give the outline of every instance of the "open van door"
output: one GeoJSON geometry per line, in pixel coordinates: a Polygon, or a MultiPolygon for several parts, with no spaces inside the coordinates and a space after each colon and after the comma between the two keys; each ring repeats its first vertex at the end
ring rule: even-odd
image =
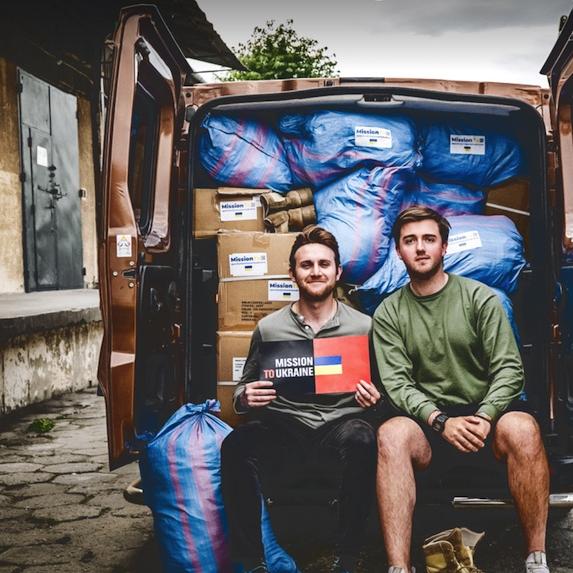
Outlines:
{"type": "Polygon", "coordinates": [[[560,346],[559,359],[555,366],[557,383],[556,394],[553,399],[557,424],[555,429],[560,441],[563,469],[561,482],[568,482],[569,488],[573,482],[573,134],[572,129],[573,110],[573,10],[567,19],[563,19],[559,37],[541,70],[548,78],[553,98],[553,132],[558,154],[558,168],[555,183],[557,191],[558,204],[563,208],[562,227],[557,229],[559,244],[558,252],[562,254],[559,279],[560,288],[557,294],[559,312],[557,334],[560,346]]]}
{"type": "Polygon", "coordinates": [[[107,109],[102,186],[102,206],[99,251],[100,292],[104,329],[98,376],[106,404],[110,468],[115,468],[132,460],[137,453],[139,437],[154,433],[183,399],[183,350],[181,346],[183,258],[178,256],[182,243],[179,226],[171,222],[183,209],[176,201],[183,201],[183,193],[178,195],[179,157],[177,147],[180,141],[184,111],[182,89],[190,67],[156,9],[149,6],[137,6],[122,10],[114,38],[113,71],[107,109]]]}

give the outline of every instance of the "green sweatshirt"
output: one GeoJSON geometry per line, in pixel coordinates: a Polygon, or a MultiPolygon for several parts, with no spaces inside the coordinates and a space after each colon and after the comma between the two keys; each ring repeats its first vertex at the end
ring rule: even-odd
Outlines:
{"type": "Polygon", "coordinates": [[[511,327],[497,296],[486,286],[476,281],[450,274],[446,286],[435,294],[422,297],[415,296],[408,285],[388,297],[376,310],[373,321],[373,341],[382,384],[392,403],[399,409],[425,423],[434,410],[456,405],[477,404],[476,411],[484,412],[495,420],[522,391],[524,378],[522,363],[511,327]]]}

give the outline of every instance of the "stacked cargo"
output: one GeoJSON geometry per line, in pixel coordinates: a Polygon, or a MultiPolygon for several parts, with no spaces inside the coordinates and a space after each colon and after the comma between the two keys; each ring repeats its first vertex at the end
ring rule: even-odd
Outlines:
{"type": "Polygon", "coordinates": [[[217,235],[219,284],[218,299],[219,320],[217,377],[221,390],[237,383],[248,348],[250,333],[259,319],[297,296],[296,287],[288,279],[288,256],[295,232],[315,220],[338,238],[346,286],[354,285],[354,303],[371,314],[383,298],[407,282],[407,272],[396,254],[391,235],[392,226],[399,212],[409,205],[426,205],[448,217],[452,223],[449,250],[445,260],[446,270],[483,281],[495,291],[511,316],[510,294],[516,290],[520,273],[525,265],[522,234],[528,234],[528,189],[523,152],[509,124],[485,122],[478,119],[453,121],[442,114],[359,113],[336,110],[317,110],[298,114],[248,116],[212,114],[203,119],[199,158],[205,176],[212,184],[244,187],[195,190],[196,218],[195,237],[212,236],[218,231],[236,231],[217,235]]]}

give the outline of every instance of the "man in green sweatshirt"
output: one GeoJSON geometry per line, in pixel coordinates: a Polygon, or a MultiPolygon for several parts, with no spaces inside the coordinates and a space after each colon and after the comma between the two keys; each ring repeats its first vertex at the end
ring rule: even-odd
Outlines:
{"type": "Polygon", "coordinates": [[[373,323],[373,340],[382,384],[391,402],[400,413],[382,425],[378,433],[378,502],[385,545],[391,573],[409,572],[412,520],[416,493],[415,472],[427,469],[431,463],[447,465],[458,456],[478,464],[492,455],[507,466],[508,482],[521,523],[528,552],[525,568],[527,573],[548,573],[545,555],[545,537],[548,508],[548,465],[538,425],[519,400],[524,380],[521,359],[509,322],[496,295],[486,286],[476,281],[445,273],[443,266],[450,226],[447,220],[429,208],[412,207],[400,213],[393,230],[397,252],[407,269],[411,282],[384,300],[375,313],[373,323]]]}

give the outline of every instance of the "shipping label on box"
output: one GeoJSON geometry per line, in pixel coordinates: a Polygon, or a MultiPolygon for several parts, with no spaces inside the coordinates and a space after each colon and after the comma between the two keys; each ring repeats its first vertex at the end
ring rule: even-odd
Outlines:
{"type": "Polygon", "coordinates": [[[299,298],[299,291],[298,287],[294,281],[288,280],[273,279],[268,281],[268,301],[297,301],[299,298]]]}
{"type": "Polygon", "coordinates": [[[258,252],[254,253],[233,253],[229,255],[229,264],[230,274],[232,277],[255,276],[261,276],[267,274],[268,270],[267,257],[267,252],[258,252]]]}
{"type": "Polygon", "coordinates": [[[268,233],[246,232],[226,232],[217,234],[218,275],[220,279],[239,277],[259,276],[288,277],[290,250],[298,233],[268,233]]]}
{"type": "MultiPolygon", "coordinates": [[[[220,202],[220,218],[221,222],[238,221],[257,221],[257,203],[254,199],[249,199],[247,200],[226,200],[220,202]]],[[[260,202],[259,200],[258,205],[260,207],[260,202]]]]}

